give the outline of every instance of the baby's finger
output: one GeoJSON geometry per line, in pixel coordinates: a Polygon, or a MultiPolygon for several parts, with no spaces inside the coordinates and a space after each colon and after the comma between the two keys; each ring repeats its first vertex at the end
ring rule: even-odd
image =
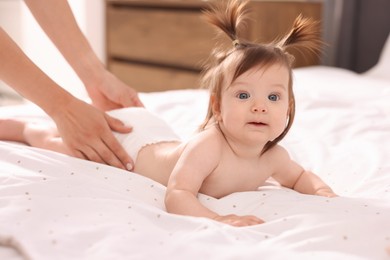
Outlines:
{"type": "Polygon", "coordinates": [[[249,220],[250,221],[255,224],[260,224],[264,223],[264,221],[256,216],[250,215],[248,216],[247,216],[249,220]]]}

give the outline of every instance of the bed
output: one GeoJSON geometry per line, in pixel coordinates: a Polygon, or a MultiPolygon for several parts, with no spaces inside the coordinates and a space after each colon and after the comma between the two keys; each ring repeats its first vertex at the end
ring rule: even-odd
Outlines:
{"type": "MultiPolygon", "coordinates": [[[[390,75],[390,41],[388,40],[378,65],[366,73],[359,74],[343,69],[320,66],[295,69],[294,75],[297,106],[296,119],[290,132],[282,142],[294,159],[323,178],[341,197],[329,198],[301,194],[281,187],[270,181],[256,191],[235,193],[219,199],[200,194],[199,199],[206,205],[220,214],[254,214],[265,220],[264,224],[249,227],[237,228],[206,219],[174,215],[166,212],[163,204],[165,187],[151,180],[131,172],[12,142],[0,142],[0,259],[214,259],[390,259],[390,75]]],[[[141,98],[147,108],[165,119],[185,141],[190,138],[205,115],[208,99],[206,90],[185,89],[141,94],[141,98]]],[[[43,112],[31,103],[0,107],[0,117],[26,117],[47,119],[43,112]]]]}

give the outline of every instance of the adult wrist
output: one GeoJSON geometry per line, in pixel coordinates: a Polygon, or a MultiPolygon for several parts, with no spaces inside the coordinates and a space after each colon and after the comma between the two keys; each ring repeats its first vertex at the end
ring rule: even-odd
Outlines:
{"type": "Polygon", "coordinates": [[[105,66],[104,65],[97,57],[93,52],[89,52],[91,53],[86,53],[81,56],[77,61],[77,63],[72,66],[74,70],[80,79],[83,83],[85,87],[95,86],[96,85],[103,81],[103,77],[106,70],[105,66]]]}
{"type": "Polygon", "coordinates": [[[72,105],[76,98],[72,95],[66,91],[61,88],[57,93],[53,94],[50,98],[46,100],[45,104],[40,105],[41,108],[54,120],[57,118],[61,117],[68,108],[74,106],[72,105]]]}

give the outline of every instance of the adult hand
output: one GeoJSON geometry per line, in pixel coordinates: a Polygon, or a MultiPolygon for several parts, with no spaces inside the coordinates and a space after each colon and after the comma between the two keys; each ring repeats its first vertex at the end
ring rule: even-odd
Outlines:
{"type": "MultiPolygon", "coordinates": [[[[25,97],[41,107],[56,123],[60,135],[72,154],[77,157],[99,162],[122,168],[128,165],[133,165],[132,160],[112,134],[111,130],[126,133],[131,131],[130,127],[125,127],[121,122],[110,117],[98,109],[75,98],[57,84],[31,61],[0,26],[0,78],[25,97]]],[[[107,109],[113,108],[116,106],[139,105],[139,100],[135,91],[131,89],[125,90],[125,85],[105,69],[77,25],[67,1],[26,0],[26,3],[43,29],[60,51],[85,85],[89,88],[94,101],[100,107],[107,109]],[[106,96],[110,101],[104,101],[106,96]]]]}
{"type": "Polygon", "coordinates": [[[78,26],[67,0],[48,1],[44,0],[25,0],[26,4],[46,34],[51,40],[76,73],[86,88],[95,106],[105,111],[118,108],[133,106],[143,106],[135,90],[129,87],[108,71],[106,69],[91,47],[91,46],[78,26]]]}
{"type": "Polygon", "coordinates": [[[218,216],[214,218],[214,220],[227,224],[238,227],[255,225],[264,223],[264,221],[260,219],[255,216],[248,215],[246,216],[239,216],[232,214],[224,216],[218,216]]]}
{"type": "Polygon", "coordinates": [[[104,70],[100,73],[98,82],[85,86],[88,93],[92,101],[93,105],[105,111],[115,109],[134,106],[140,107],[144,106],[138,96],[137,92],[132,88],[128,86],[107,70],[104,70]]]}
{"type": "Polygon", "coordinates": [[[51,115],[56,124],[59,132],[64,142],[75,157],[82,158],[101,163],[105,163],[119,168],[131,170],[134,164],[132,160],[114,136],[111,130],[123,133],[131,132],[131,127],[126,126],[120,121],[112,117],[90,105],[80,100],[73,98],[67,103],[60,106],[56,112],[51,115]]]}

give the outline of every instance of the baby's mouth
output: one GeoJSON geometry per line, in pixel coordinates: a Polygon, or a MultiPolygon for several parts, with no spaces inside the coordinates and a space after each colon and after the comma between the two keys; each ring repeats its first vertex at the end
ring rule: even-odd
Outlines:
{"type": "Polygon", "coordinates": [[[250,122],[247,124],[255,126],[265,126],[268,125],[262,122],[250,122]]]}

